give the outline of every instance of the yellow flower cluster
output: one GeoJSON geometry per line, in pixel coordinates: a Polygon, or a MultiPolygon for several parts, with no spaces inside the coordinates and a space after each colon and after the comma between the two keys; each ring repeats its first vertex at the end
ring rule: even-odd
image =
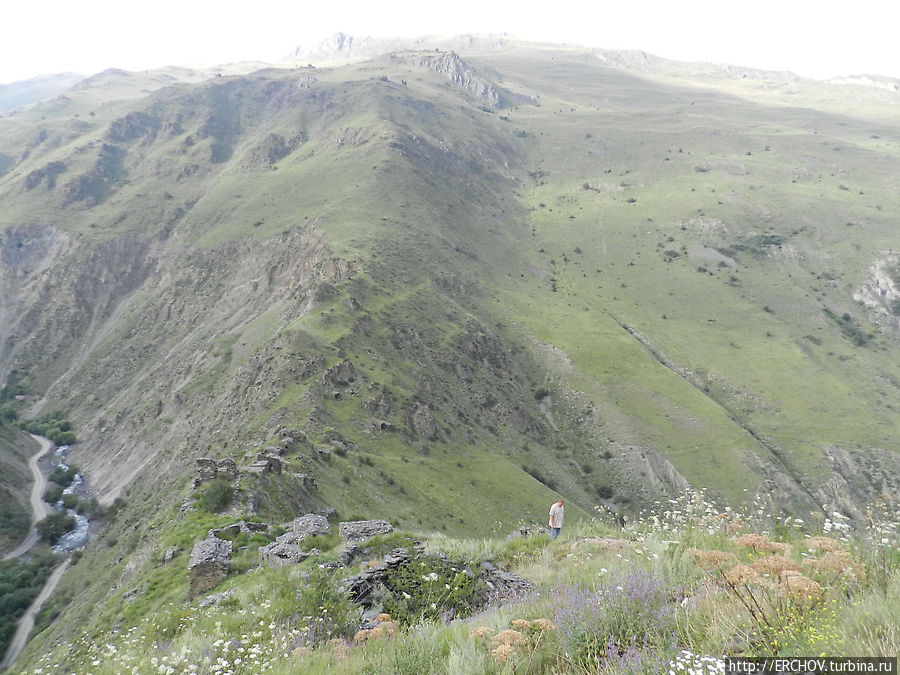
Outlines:
{"type": "Polygon", "coordinates": [[[709,570],[719,567],[726,563],[735,560],[735,555],[729,552],[718,550],[712,550],[702,551],[698,549],[687,549],[686,553],[692,557],[697,565],[702,569],[709,570]]]}
{"type": "Polygon", "coordinates": [[[375,620],[377,625],[371,628],[358,631],[353,638],[353,643],[360,644],[364,642],[377,640],[383,636],[387,638],[393,637],[397,632],[397,627],[388,614],[384,613],[378,615],[375,620]]]}
{"type": "Polygon", "coordinates": [[[799,604],[802,605],[812,604],[822,599],[823,591],[821,585],[796,571],[788,570],[781,575],[779,582],[779,590],[785,595],[789,596],[799,604]]]}
{"type": "Polygon", "coordinates": [[[801,566],[789,558],[781,555],[771,555],[759,559],[753,562],[751,566],[754,570],[760,574],[766,574],[778,576],[780,577],[784,572],[789,571],[800,572],[801,566]]]}
{"type": "Polygon", "coordinates": [[[503,664],[520,649],[526,647],[529,643],[528,635],[533,636],[558,630],[553,622],[545,618],[539,618],[532,621],[521,619],[512,620],[511,624],[514,629],[505,629],[494,634],[494,630],[486,626],[479,626],[470,631],[470,638],[478,640],[485,640],[490,636],[491,655],[497,664],[503,664]]]}
{"type": "Polygon", "coordinates": [[[789,544],[778,542],[774,542],[762,535],[754,533],[742,535],[735,540],[735,544],[740,547],[748,548],[752,548],[759,553],[765,553],[787,555],[790,550],[789,544]]]}

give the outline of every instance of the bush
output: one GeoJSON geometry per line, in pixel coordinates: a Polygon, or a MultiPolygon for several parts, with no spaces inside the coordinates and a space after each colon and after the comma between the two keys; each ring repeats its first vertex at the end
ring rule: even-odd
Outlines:
{"type": "Polygon", "coordinates": [[[51,544],[57,543],[61,537],[73,527],[75,523],[75,518],[63,512],[54,512],[49,515],[37,523],[36,527],[41,537],[51,544]]]}
{"type": "Polygon", "coordinates": [[[215,479],[208,484],[201,495],[198,501],[198,505],[203,509],[211,513],[217,513],[223,511],[231,505],[234,497],[234,489],[230,483],[223,479],[215,479]]]}
{"type": "Polygon", "coordinates": [[[63,493],[63,488],[57,485],[53,485],[46,490],[43,496],[43,500],[49,504],[55,504],[62,499],[63,493]]]}
{"type": "Polygon", "coordinates": [[[436,556],[422,556],[409,564],[400,567],[390,573],[383,584],[387,592],[382,599],[384,611],[401,624],[411,625],[426,620],[458,618],[470,615],[481,603],[481,583],[476,575],[466,569],[465,564],[436,556]]]}
{"type": "Polygon", "coordinates": [[[56,466],[49,476],[49,480],[64,488],[69,486],[73,482],[75,475],[79,473],[78,467],[72,466],[64,469],[62,466],[56,466]]]}

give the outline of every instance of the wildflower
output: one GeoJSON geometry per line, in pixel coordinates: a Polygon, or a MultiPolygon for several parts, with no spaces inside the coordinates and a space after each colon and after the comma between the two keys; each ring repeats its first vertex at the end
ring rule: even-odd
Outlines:
{"type": "Polygon", "coordinates": [[[729,552],[717,550],[702,551],[695,559],[696,563],[701,569],[708,570],[721,566],[724,562],[735,560],[735,555],[729,552]]]}
{"type": "Polygon", "coordinates": [[[527,641],[524,635],[518,631],[506,629],[501,631],[494,636],[491,641],[492,646],[503,645],[521,646],[525,645],[527,641]]]}
{"type": "Polygon", "coordinates": [[[780,575],[786,571],[800,571],[800,566],[790,559],[783,556],[773,555],[758,559],[752,565],[753,569],[762,574],[771,574],[780,575]]]}
{"type": "Polygon", "coordinates": [[[543,618],[538,618],[533,621],[532,625],[536,627],[543,632],[549,632],[556,631],[557,627],[549,619],[543,618]]]}
{"type": "Polygon", "coordinates": [[[379,623],[386,622],[391,622],[392,620],[390,615],[386,613],[381,613],[376,617],[375,621],[379,623]]]}
{"type": "Polygon", "coordinates": [[[752,533],[743,535],[735,540],[735,544],[739,546],[753,548],[756,552],[765,553],[777,553],[785,555],[789,552],[789,546],[783,543],[770,541],[769,539],[759,534],[752,533]]]}
{"type": "Polygon", "coordinates": [[[511,655],[515,653],[515,649],[512,645],[504,644],[500,644],[493,648],[491,652],[493,659],[499,664],[505,663],[511,655]]]}
{"type": "Polygon", "coordinates": [[[752,567],[745,565],[737,565],[727,570],[722,572],[727,582],[734,584],[745,583],[752,581],[757,581],[759,578],[759,574],[752,567]]]}
{"type": "Polygon", "coordinates": [[[831,538],[822,536],[817,536],[806,539],[806,545],[808,549],[830,552],[843,551],[843,546],[837,541],[831,538]]]}
{"type": "Polygon", "coordinates": [[[523,619],[516,619],[511,622],[511,625],[516,629],[520,631],[522,630],[526,630],[531,627],[531,622],[527,620],[523,619]]]}
{"type": "Polygon", "coordinates": [[[822,596],[822,588],[818,583],[804,576],[798,572],[789,570],[784,572],[779,583],[779,590],[801,604],[807,604],[820,600],[822,596]]]}
{"type": "Polygon", "coordinates": [[[487,637],[493,633],[492,629],[486,626],[480,626],[475,628],[470,631],[470,638],[482,639],[487,637]]]}

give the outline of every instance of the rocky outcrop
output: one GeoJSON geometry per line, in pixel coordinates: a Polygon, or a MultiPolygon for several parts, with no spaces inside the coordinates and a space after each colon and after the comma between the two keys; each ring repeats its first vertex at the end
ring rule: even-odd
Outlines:
{"type": "Polygon", "coordinates": [[[524,525],[518,528],[505,537],[508,540],[531,537],[540,534],[548,534],[549,530],[546,526],[524,525]]]}
{"type": "Polygon", "coordinates": [[[500,90],[478,74],[473,68],[454,51],[447,52],[429,52],[422,55],[415,60],[415,65],[445,75],[452,84],[469,92],[493,107],[499,107],[503,104],[504,100],[500,90]]]}
{"type": "Polygon", "coordinates": [[[351,543],[360,542],[380,534],[385,534],[393,532],[393,527],[388,521],[380,520],[370,520],[366,521],[347,521],[339,523],[339,530],[342,541],[346,543],[351,543]]]}
{"type": "Polygon", "coordinates": [[[303,540],[311,536],[330,534],[330,526],[325,516],[316,514],[307,514],[283,526],[288,530],[276,539],[276,541],[259,549],[259,556],[262,563],[270,567],[276,567],[291,564],[296,564],[301,562],[311,555],[318,553],[316,549],[305,551],[299,545],[303,540]]]}
{"type": "Polygon", "coordinates": [[[269,529],[269,525],[265,523],[252,522],[244,521],[239,522],[222,528],[212,529],[208,531],[208,536],[222,538],[232,538],[237,536],[242,532],[250,534],[257,532],[264,532],[269,529]]]}
{"type": "Polygon", "coordinates": [[[189,575],[189,597],[193,598],[213,588],[226,579],[229,571],[232,548],[232,542],[212,535],[194,545],[188,567],[189,575]]]}
{"type": "Polygon", "coordinates": [[[409,549],[397,548],[384,556],[383,562],[373,566],[358,575],[350,577],[344,582],[344,586],[349,592],[351,599],[360,604],[367,604],[374,590],[384,582],[390,573],[409,563],[413,557],[409,549]]]}
{"type": "Polygon", "coordinates": [[[428,404],[420,401],[414,401],[406,412],[407,422],[408,428],[418,436],[425,439],[432,440],[437,437],[437,425],[428,404]]]}
{"type": "Polygon", "coordinates": [[[867,278],[859,288],[853,294],[854,300],[863,304],[870,310],[871,320],[883,330],[896,332],[900,330],[900,287],[898,283],[900,279],[900,262],[896,256],[889,256],[883,259],[875,261],[873,266],[869,268],[867,278]]]}
{"type": "Polygon", "coordinates": [[[339,398],[344,394],[355,394],[359,389],[362,382],[360,377],[354,366],[350,361],[344,360],[326,371],[323,375],[320,381],[321,385],[330,390],[333,398],[339,398]]]}

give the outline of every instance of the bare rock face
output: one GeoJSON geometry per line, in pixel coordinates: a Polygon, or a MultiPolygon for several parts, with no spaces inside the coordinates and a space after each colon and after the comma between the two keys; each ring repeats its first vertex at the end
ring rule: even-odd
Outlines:
{"type": "Polygon", "coordinates": [[[388,521],[380,520],[369,520],[367,521],[347,521],[339,523],[339,530],[342,541],[346,543],[351,543],[363,541],[377,535],[393,532],[393,527],[388,521]]]}
{"type": "Polygon", "coordinates": [[[437,425],[429,407],[426,403],[415,401],[407,411],[407,419],[409,427],[420,437],[431,440],[435,439],[437,435],[437,425]]]}
{"type": "Polygon", "coordinates": [[[880,260],[876,260],[869,270],[865,281],[853,294],[854,300],[863,304],[870,310],[872,321],[884,331],[900,331],[900,268],[900,262],[896,256],[889,256],[880,260]]]}
{"type": "Polygon", "coordinates": [[[228,575],[232,550],[232,542],[213,536],[209,536],[194,546],[188,567],[190,580],[189,596],[192,598],[213,588],[223,581],[228,575]]]}

